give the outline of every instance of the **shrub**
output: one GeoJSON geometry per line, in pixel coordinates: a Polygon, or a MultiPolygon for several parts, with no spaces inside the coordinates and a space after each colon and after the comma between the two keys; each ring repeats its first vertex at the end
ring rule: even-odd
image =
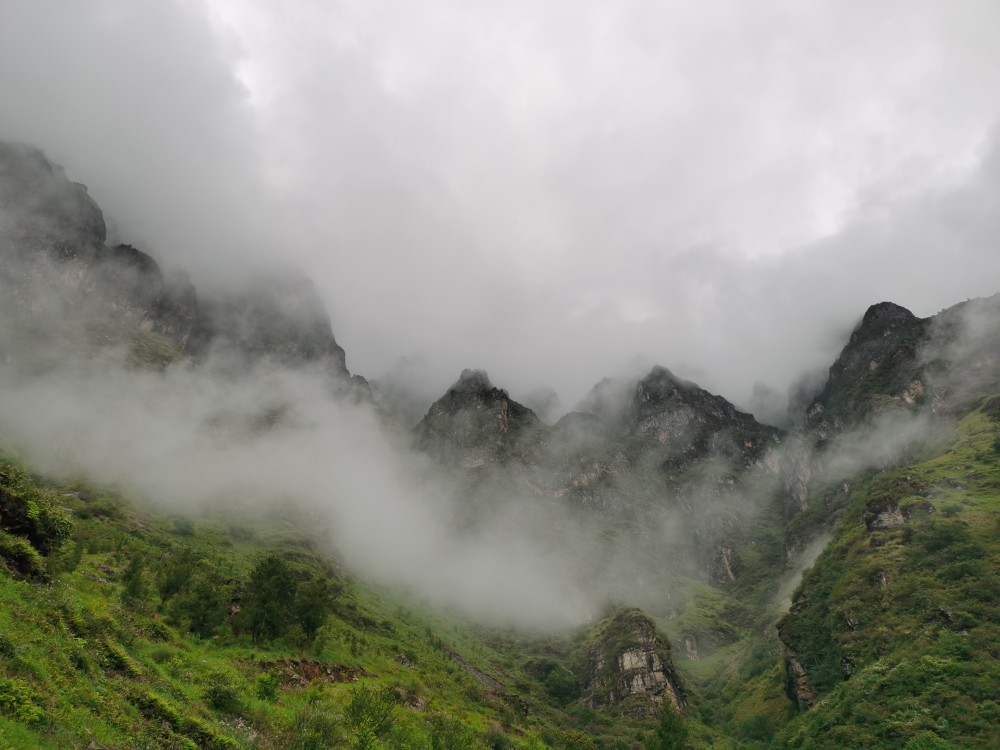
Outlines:
{"type": "Polygon", "coordinates": [[[327,748],[343,746],[337,742],[340,738],[337,725],[330,711],[318,703],[310,702],[295,713],[289,729],[288,746],[291,750],[327,750],[327,748]]]}
{"type": "Polygon", "coordinates": [[[222,584],[218,572],[204,565],[200,565],[182,591],[171,598],[165,609],[165,616],[172,625],[184,627],[194,634],[204,638],[211,636],[225,621],[228,615],[231,599],[231,587],[222,584]]]}
{"type": "Polygon", "coordinates": [[[448,716],[438,716],[432,721],[430,738],[432,750],[467,750],[467,748],[474,747],[476,741],[474,732],[468,728],[459,721],[448,716]]]}
{"type": "Polygon", "coordinates": [[[566,669],[559,666],[550,671],[544,681],[546,690],[557,705],[563,706],[576,699],[580,694],[580,685],[574,676],[566,669]]]}
{"type": "Polygon", "coordinates": [[[182,547],[171,552],[159,567],[156,580],[156,586],[161,598],[165,602],[185,588],[191,578],[198,560],[196,555],[190,548],[182,547]]]}
{"type": "Polygon", "coordinates": [[[562,733],[557,746],[562,750],[596,750],[597,746],[592,738],[584,732],[576,730],[571,730],[562,733]]]}
{"type": "Polygon", "coordinates": [[[208,677],[212,684],[203,692],[203,697],[207,704],[216,710],[232,714],[238,713],[242,709],[243,703],[239,690],[230,676],[222,673],[214,673],[208,677]]]}
{"type": "Polygon", "coordinates": [[[45,712],[38,704],[38,698],[34,692],[27,684],[20,680],[0,676],[0,711],[18,721],[29,724],[40,723],[45,717],[45,712]]]}
{"type": "Polygon", "coordinates": [[[32,578],[44,578],[46,574],[46,567],[42,558],[38,551],[25,539],[7,534],[6,532],[0,531],[0,559],[6,562],[12,571],[22,576],[32,578]]]}
{"type": "Polygon", "coordinates": [[[307,637],[311,638],[324,623],[331,608],[332,597],[329,585],[325,580],[316,578],[299,585],[295,591],[294,612],[296,620],[307,637]]]}
{"type": "Polygon", "coordinates": [[[682,718],[675,712],[671,706],[664,705],[661,710],[660,721],[652,735],[647,740],[645,746],[646,750],[681,750],[686,747],[688,732],[682,718]]]}
{"type": "Polygon", "coordinates": [[[124,586],[122,593],[122,601],[126,604],[136,604],[144,600],[147,595],[147,589],[143,577],[144,562],[140,555],[134,555],[122,575],[122,582],[124,586]]]}
{"type": "Polygon", "coordinates": [[[280,677],[276,673],[268,672],[258,676],[256,683],[255,690],[257,697],[268,702],[272,702],[276,700],[280,686],[280,677]]]}
{"type": "Polygon", "coordinates": [[[370,732],[377,737],[381,736],[389,730],[394,722],[397,705],[396,695],[393,690],[387,687],[379,688],[359,687],[354,689],[345,711],[345,717],[349,725],[361,735],[370,732]]]}

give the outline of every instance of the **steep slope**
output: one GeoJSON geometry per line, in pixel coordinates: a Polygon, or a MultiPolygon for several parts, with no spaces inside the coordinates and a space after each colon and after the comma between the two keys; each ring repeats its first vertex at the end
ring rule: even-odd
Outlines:
{"type": "Polygon", "coordinates": [[[771,556],[763,565],[781,564],[780,552],[773,556],[771,540],[763,545],[751,521],[781,493],[779,451],[784,433],[759,423],[724,399],[676,377],[665,368],[657,367],[634,385],[601,383],[584,405],[590,412],[570,412],[551,428],[491,383],[485,373],[468,370],[431,409],[415,430],[417,447],[464,476],[468,508],[491,507],[515,495],[530,498],[547,508],[560,508],[587,523],[603,526],[606,535],[630,546],[636,565],[647,570],[659,568],[721,582],[733,581],[746,570],[759,567],[763,556],[771,556]]]}
{"type": "Polygon", "coordinates": [[[830,370],[826,385],[807,410],[807,422],[810,428],[822,436],[832,435],[859,421],[888,408],[912,405],[927,394],[919,352],[926,339],[930,324],[927,319],[920,319],[904,308],[889,302],[881,302],[868,309],[830,370]]]}
{"type": "Polygon", "coordinates": [[[782,732],[783,747],[946,747],[941,739],[961,747],[994,747],[1000,740],[996,690],[1000,677],[1000,549],[997,534],[1000,511],[1000,412],[996,396],[966,415],[954,430],[951,445],[941,454],[876,476],[854,491],[835,537],[804,578],[788,615],[778,625],[786,650],[788,692],[807,713],[782,732]]]}
{"type": "MultiPolygon", "coordinates": [[[[455,617],[426,611],[418,604],[355,579],[318,551],[321,542],[294,517],[266,520],[243,516],[168,517],[87,484],[48,484],[0,458],[0,568],[0,746],[14,750],[75,747],[132,748],[227,748],[315,750],[330,747],[573,749],[603,745],[640,750],[663,701],[683,706],[685,692],[669,664],[670,650],[649,619],[634,611],[618,612],[578,635],[536,637],[479,627],[455,617]],[[24,525],[26,508],[46,524],[24,525]]],[[[694,721],[685,721],[696,732],[713,735],[694,721]]]]}
{"type": "Polygon", "coordinates": [[[81,184],[70,182],[61,168],[51,163],[39,149],[18,144],[0,143],[0,308],[6,321],[0,330],[0,348],[8,361],[20,362],[27,370],[49,367],[53,353],[64,358],[71,352],[84,356],[125,344],[133,364],[161,366],[184,356],[202,357],[221,351],[251,361],[269,358],[285,365],[320,364],[337,380],[348,379],[344,350],[336,343],[326,311],[309,279],[287,269],[200,295],[183,273],[165,274],[153,257],[129,245],[107,246],[103,213],[81,184]]]}
{"type": "Polygon", "coordinates": [[[926,408],[938,411],[960,409],[1000,384],[1000,333],[995,322],[1000,311],[1000,294],[990,298],[966,301],[947,309],[930,318],[920,319],[904,308],[887,301],[874,305],[867,310],[829,372],[826,384],[807,409],[806,424],[809,431],[823,439],[889,412],[911,412],[926,408]]]}

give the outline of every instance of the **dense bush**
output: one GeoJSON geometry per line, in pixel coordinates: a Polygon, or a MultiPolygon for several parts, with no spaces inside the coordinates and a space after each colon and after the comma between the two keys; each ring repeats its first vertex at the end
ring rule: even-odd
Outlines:
{"type": "Polygon", "coordinates": [[[46,572],[44,561],[38,551],[25,539],[0,531],[0,560],[4,561],[14,572],[22,576],[39,578],[45,576],[46,572]]]}
{"type": "Polygon", "coordinates": [[[385,687],[377,689],[363,686],[354,689],[351,694],[351,698],[345,710],[345,717],[349,725],[359,734],[365,735],[370,734],[376,737],[384,736],[392,726],[397,708],[397,696],[391,688],[385,687]]]}
{"type": "Polygon", "coordinates": [[[249,631],[255,642],[265,639],[274,639],[280,637],[293,622],[297,583],[292,569],[284,560],[274,555],[268,555],[255,565],[246,584],[242,598],[240,616],[243,624],[249,631]]]}

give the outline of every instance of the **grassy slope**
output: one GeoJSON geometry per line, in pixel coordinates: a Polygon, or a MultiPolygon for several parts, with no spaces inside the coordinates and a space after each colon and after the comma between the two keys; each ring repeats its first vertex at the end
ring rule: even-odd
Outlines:
{"type": "Polygon", "coordinates": [[[799,655],[821,700],[782,729],[777,746],[811,748],[931,748],[1000,746],[1000,431],[995,398],[971,412],[957,426],[951,446],[939,455],[902,469],[879,474],[856,492],[835,537],[802,582],[793,611],[779,624],[783,637],[799,655]],[[886,529],[873,522],[879,514],[897,507],[906,521],[886,529]]]}
{"type": "MultiPolygon", "coordinates": [[[[347,713],[353,697],[365,686],[389,688],[396,697],[394,729],[379,738],[389,747],[640,747],[651,725],[589,708],[577,689],[586,667],[581,649],[586,633],[546,638],[484,630],[351,579],[317,555],[314,543],[292,523],[198,519],[189,535],[187,525],[82,487],[84,500],[64,494],[80,487],[48,487],[21,474],[18,481],[74,515],[73,538],[45,564],[52,573],[49,583],[16,579],[0,571],[0,748],[230,746],[256,748],[349,746],[363,741],[347,713]],[[155,588],[156,568],[172,551],[187,546],[203,558],[221,586],[235,589],[265,552],[276,552],[304,576],[323,577],[337,593],[331,615],[315,639],[296,634],[256,645],[228,620],[207,639],[189,634],[181,621],[172,624],[155,588]],[[282,658],[363,670],[356,681],[310,680],[310,664],[277,665],[282,658]],[[145,560],[143,597],[137,602],[122,602],[123,576],[134,558],[145,560]],[[258,684],[272,672],[284,681],[273,700],[258,684]]],[[[958,427],[953,445],[940,455],[902,470],[877,475],[854,493],[833,541],[801,584],[797,610],[781,625],[805,663],[822,698],[815,708],[796,716],[784,692],[781,648],[774,631],[780,587],[772,574],[783,553],[779,517],[758,518],[754,546],[745,548],[741,581],[721,588],[678,579],[690,598],[680,614],[657,622],[673,643],[673,658],[688,690],[690,747],[912,747],[989,746],[996,738],[1000,583],[1000,482],[997,401],[973,411],[958,427]],[[909,518],[901,527],[869,531],[864,521],[894,502],[909,518]],[[700,658],[687,658],[683,640],[695,634],[700,658]]],[[[159,366],[179,356],[155,338],[138,336],[128,353],[135,366],[159,366]]]]}
{"type": "Polygon", "coordinates": [[[0,468],[23,492],[62,506],[75,520],[71,539],[46,561],[50,580],[23,580],[0,571],[0,745],[1,749],[85,747],[103,748],[202,747],[292,748],[351,747],[486,747],[517,748],[638,747],[653,724],[590,710],[577,687],[547,683],[531,665],[546,659],[569,675],[580,673],[582,633],[560,638],[484,631],[456,617],[424,611],[418,605],[345,576],[316,554],[312,540],[289,522],[168,518],[88,487],[47,486],[7,462],[0,468]],[[178,549],[190,548],[221,589],[237,590],[264,553],[278,553],[303,577],[322,578],[336,594],[326,623],[312,639],[294,630],[281,639],[256,644],[228,618],[205,639],[192,635],[157,594],[157,572],[178,549]],[[390,690],[395,719],[391,730],[380,735],[380,745],[367,745],[348,713],[353,696],[366,686],[390,690]],[[138,599],[122,599],[131,561],[142,561],[138,599]],[[260,685],[273,673],[282,684],[273,698],[260,685]],[[318,666],[335,666],[341,677],[313,679],[318,666]]]}

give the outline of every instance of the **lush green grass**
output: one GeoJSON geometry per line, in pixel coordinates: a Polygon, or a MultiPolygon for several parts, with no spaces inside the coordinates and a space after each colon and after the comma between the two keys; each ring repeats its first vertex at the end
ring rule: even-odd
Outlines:
{"type": "MultiPolygon", "coordinates": [[[[591,708],[586,686],[594,629],[549,636],[486,629],[353,578],[326,557],[292,512],[282,519],[164,516],[82,483],[54,486],[6,461],[0,469],[8,509],[23,506],[24,516],[5,514],[0,550],[7,572],[0,571],[0,749],[84,747],[107,748],[186,747],[641,748],[649,741],[656,720],[627,718],[620,709],[591,708]],[[253,617],[253,592],[267,588],[266,568],[290,591],[287,617],[265,628],[253,617]]],[[[838,502],[842,519],[833,540],[801,582],[792,611],[779,622],[782,639],[799,655],[821,700],[797,716],[784,690],[783,652],[774,627],[781,583],[775,577],[774,533],[757,535],[743,557],[745,577],[722,587],[678,577],[671,599],[685,604],[655,623],[673,646],[669,653],[687,692],[688,748],[842,747],[984,747],[997,742],[1000,647],[1000,455],[996,409],[985,406],[964,417],[947,448],[908,467],[869,476],[838,502]],[[694,638],[699,657],[688,658],[684,639],[694,638]]]]}
{"type": "Polygon", "coordinates": [[[315,542],[292,521],[165,517],[86,485],[48,486],[8,462],[3,467],[7,484],[73,519],[71,538],[39,563],[38,577],[0,572],[0,747],[236,747],[259,748],[362,747],[638,748],[655,721],[628,721],[588,708],[581,689],[580,633],[548,637],[489,631],[354,580],[317,554],[315,542]],[[325,591],[322,620],[310,632],[298,621],[283,622],[280,635],[254,632],[248,607],[263,561],[275,561],[292,573],[297,590],[319,582],[325,591]],[[390,720],[373,729],[358,704],[388,706],[390,720]],[[215,606],[217,617],[202,616],[215,606]]]}
{"type": "Polygon", "coordinates": [[[998,423],[980,408],[958,423],[951,446],[941,454],[902,469],[881,473],[855,492],[836,536],[804,579],[791,612],[780,624],[781,637],[798,655],[821,701],[781,730],[781,747],[988,747],[1000,745],[1000,710],[996,701],[1000,675],[1000,455],[995,448],[998,423]]]}

